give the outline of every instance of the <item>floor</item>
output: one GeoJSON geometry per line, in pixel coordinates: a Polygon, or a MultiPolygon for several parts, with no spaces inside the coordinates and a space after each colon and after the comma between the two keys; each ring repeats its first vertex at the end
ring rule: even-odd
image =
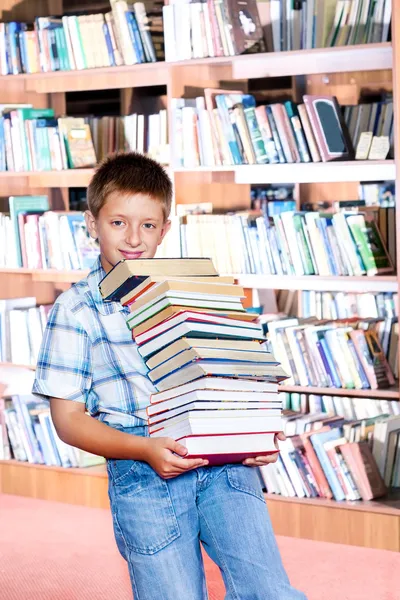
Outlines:
{"type": "MultiPolygon", "coordinates": [[[[132,600],[126,565],[116,549],[113,537],[110,516],[108,510],[94,509],[0,494],[0,600],[132,600]]],[[[309,600],[400,600],[400,553],[368,549],[280,537],[278,541],[282,556],[292,584],[306,593],[309,600]]],[[[217,567],[207,559],[207,577],[210,600],[224,600],[224,589],[217,567]]]]}

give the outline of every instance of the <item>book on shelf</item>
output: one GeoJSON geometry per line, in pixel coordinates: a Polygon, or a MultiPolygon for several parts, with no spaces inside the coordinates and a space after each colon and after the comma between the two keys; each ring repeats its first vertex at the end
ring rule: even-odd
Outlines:
{"type": "Polygon", "coordinates": [[[188,259],[167,262],[170,273],[166,272],[165,261],[154,259],[120,262],[101,282],[100,287],[103,297],[122,300],[129,307],[131,315],[126,322],[148,369],[147,375],[157,391],[152,397],[147,411],[150,435],[155,437],[168,435],[186,446],[190,456],[206,455],[211,464],[222,464],[227,461],[239,462],[248,457],[277,451],[273,436],[281,427],[281,409],[277,392],[277,383],[286,378],[286,374],[271,354],[262,346],[265,340],[261,327],[254,320],[235,318],[235,314],[245,312],[242,305],[243,289],[230,283],[221,282],[210,260],[188,259]],[[175,303],[179,296],[184,303],[192,302],[195,311],[181,310],[175,303]],[[152,306],[161,304],[164,299],[169,304],[149,313],[152,306]],[[160,309],[165,319],[153,321],[160,309]],[[197,281],[196,277],[208,276],[208,282],[197,281]],[[153,281],[162,275],[165,281],[153,281]],[[209,312],[207,304],[215,304],[209,312]],[[147,324],[143,312],[152,323],[147,324]],[[221,314],[216,313],[216,308],[220,308],[221,314]],[[126,283],[130,288],[126,295],[126,283]],[[138,333],[137,325],[142,326],[138,333]]]}
{"type": "Polygon", "coordinates": [[[391,0],[376,2],[372,0],[361,2],[357,0],[328,0],[320,4],[316,2],[300,2],[286,3],[279,0],[269,0],[259,3],[259,10],[268,50],[273,52],[327,47],[346,46],[357,44],[387,42],[390,36],[390,28],[392,8],[391,0]]]}
{"type": "Polygon", "coordinates": [[[211,256],[220,272],[237,274],[242,273],[254,274],[346,276],[387,274],[395,271],[391,257],[395,248],[393,233],[388,236],[387,219],[381,214],[377,223],[374,215],[360,212],[344,212],[284,211],[271,217],[256,211],[243,211],[224,215],[212,214],[190,214],[183,217],[175,217],[176,234],[179,238],[182,256],[211,256]],[[386,244],[392,249],[390,253],[386,244]]]}
{"type": "Polygon", "coordinates": [[[2,75],[77,70],[152,62],[163,59],[163,46],[162,27],[160,28],[160,9],[157,10],[157,2],[146,1],[129,4],[123,0],[110,0],[110,10],[106,13],[37,17],[33,23],[14,22],[0,23],[0,71],[2,75]]]}
{"type": "MultiPolygon", "coordinates": [[[[268,492],[291,497],[323,497],[339,501],[346,500],[369,500],[384,496],[389,488],[398,484],[399,479],[395,464],[399,462],[400,449],[398,417],[377,413],[375,417],[369,417],[340,419],[332,411],[324,412],[329,407],[323,403],[321,412],[301,413],[290,410],[284,410],[285,432],[288,437],[286,442],[282,443],[277,462],[267,467],[261,467],[261,474],[268,492]],[[376,460],[377,448],[379,448],[378,458],[382,461],[380,467],[376,460]],[[394,438],[389,432],[389,422],[394,438]],[[384,468],[387,476],[384,481],[384,468]]],[[[348,401],[356,401],[350,397],[348,401]]]]}
{"type": "Polygon", "coordinates": [[[99,252],[97,242],[89,236],[83,213],[72,211],[50,211],[47,196],[15,196],[9,198],[9,205],[10,215],[0,212],[0,267],[13,268],[72,270],[86,269],[91,267],[99,252]]]}
{"type": "Polygon", "coordinates": [[[379,320],[354,318],[342,321],[338,320],[329,322],[313,320],[303,322],[295,317],[288,319],[276,320],[268,322],[268,335],[274,354],[292,378],[286,383],[305,386],[357,389],[375,389],[388,388],[396,382],[384,352],[375,326],[379,320]]]}
{"type": "Polygon", "coordinates": [[[228,56],[259,52],[263,52],[266,48],[256,0],[247,0],[239,2],[235,0],[213,0],[208,2],[195,2],[191,3],[179,2],[166,4],[163,8],[163,12],[165,43],[165,57],[167,62],[209,57],[228,56]]]}
{"type": "Polygon", "coordinates": [[[169,164],[168,128],[166,110],[162,109],[157,113],[144,115],[135,113],[124,116],[84,117],[62,117],[56,118],[53,109],[38,109],[16,106],[0,105],[0,171],[23,172],[75,169],[93,167],[108,155],[118,151],[137,151],[148,155],[164,164],[169,164]]]}
{"type": "Polygon", "coordinates": [[[19,365],[36,365],[41,342],[51,305],[41,305],[37,306],[36,298],[32,297],[24,297],[26,298],[0,299],[0,362],[9,363],[13,363],[19,365]]]}
{"type": "Polygon", "coordinates": [[[58,437],[51,418],[49,401],[38,401],[36,396],[30,395],[14,395],[9,398],[0,399],[0,433],[2,432],[2,442],[0,446],[0,459],[5,460],[12,458],[19,461],[24,461],[33,464],[42,464],[67,468],[72,467],[86,467],[105,463],[104,458],[76,448],[65,443],[58,437]]]}

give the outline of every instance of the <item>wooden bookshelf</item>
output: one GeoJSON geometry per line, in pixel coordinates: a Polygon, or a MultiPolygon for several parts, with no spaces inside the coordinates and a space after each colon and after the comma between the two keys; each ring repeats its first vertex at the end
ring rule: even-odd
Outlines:
{"type": "MultiPolygon", "coordinates": [[[[275,533],[281,535],[385,549],[400,552],[400,494],[371,502],[339,502],[323,499],[310,499],[288,498],[270,494],[265,495],[275,533]]],[[[0,462],[0,493],[17,495],[98,508],[109,508],[106,467],[102,465],[80,469],[67,469],[37,465],[12,460],[0,462]]]]}
{"type": "Polygon", "coordinates": [[[287,385],[282,385],[278,388],[283,392],[295,392],[305,394],[328,395],[343,396],[365,398],[397,400],[399,399],[399,387],[398,385],[385,389],[380,389],[376,390],[370,389],[350,389],[327,387],[329,388],[322,387],[287,385]]]}
{"type": "MultiPolygon", "coordinates": [[[[162,63],[28,75],[0,76],[3,102],[29,102],[38,107],[54,107],[59,115],[65,112],[66,92],[120,89],[130,94],[130,88],[166,86],[169,108],[171,99],[185,96],[188,87],[199,90],[205,87],[223,87],[226,81],[240,81],[244,88],[249,78],[261,78],[305,75],[305,93],[336,94],[340,103],[354,103],[362,89],[372,82],[374,91],[382,89],[382,79],[391,77],[394,100],[396,160],[336,162],[326,164],[244,165],[211,169],[204,167],[188,171],[181,169],[172,170],[177,201],[197,202],[211,197],[216,207],[231,208],[238,205],[248,196],[250,184],[279,183],[295,183],[307,190],[316,189],[315,195],[337,199],[353,198],[356,182],[392,179],[400,186],[400,102],[399,98],[400,40],[400,11],[394,10],[392,23],[393,43],[378,44],[194,60],[177,63],[162,63]]],[[[320,499],[312,500],[265,495],[276,533],[298,537],[383,548],[400,552],[400,501],[390,499],[375,502],[341,503],[320,499]]],[[[3,460],[0,464],[0,492],[98,507],[108,507],[106,472],[104,466],[85,469],[64,469],[3,460]]],[[[247,288],[358,292],[399,292],[399,277],[317,277],[238,275],[239,283],[247,288]]],[[[85,276],[86,272],[20,269],[0,269],[2,296],[36,295],[39,303],[51,302],[60,291],[85,276]]],[[[9,193],[52,193],[59,188],[65,192],[70,187],[86,187],[93,174],[93,169],[33,173],[0,173],[1,190],[4,196],[9,193]]],[[[21,20],[63,12],[63,0],[39,0],[23,3],[18,0],[6,0],[7,13],[4,18],[21,20]]],[[[399,401],[400,395],[398,388],[386,390],[343,390],[294,386],[284,386],[284,391],[382,398],[399,401]]],[[[396,216],[397,239],[400,239],[400,214],[396,216]]],[[[400,243],[398,253],[400,265],[400,243]]]]}
{"type": "Polygon", "coordinates": [[[238,282],[242,287],[252,289],[273,289],[307,291],[305,290],[341,292],[358,292],[361,290],[364,292],[397,292],[398,288],[397,276],[379,276],[375,277],[351,276],[316,276],[262,275],[235,275],[238,282]]]}
{"type": "Polygon", "coordinates": [[[230,57],[195,59],[188,61],[166,63],[149,63],[127,66],[95,68],[91,69],[43,73],[0,76],[0,86],[4,87],[10,79],[23,85],[24,91],[45,94],[66,92],[153,86],[158,85],[168,85],[171,72],[184,67],[212,69],[214,67],[223,67],[227,69],[227,79],[240,80],[252,78],[290,76],[322,73],[345,73],[358,70],[369,71],[391,69],[393,60],[391,43],[384,43],[342,47],[305,50],[294,52],[266,53],[230,57]]]}

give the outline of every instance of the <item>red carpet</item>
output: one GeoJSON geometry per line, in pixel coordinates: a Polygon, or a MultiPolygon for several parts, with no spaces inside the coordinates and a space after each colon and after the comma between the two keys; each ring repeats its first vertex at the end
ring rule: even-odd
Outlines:
{"type": "MultiPolygon", "coordinates": [[[[5,495],[0,495],[0,600],[132,600],[128,575],[124,560],[119,555],[114,542],[109,511],[5,495]]],[[[307,594],[309,600],[400,600],[400,554],[381,550],[375,550],[281,537],[279,543],[285,565],[292,583],[307,594]]],[[[207,559],[207,576],[210,600],[224,600],[224,589],[217,567],[207,559]]]]}

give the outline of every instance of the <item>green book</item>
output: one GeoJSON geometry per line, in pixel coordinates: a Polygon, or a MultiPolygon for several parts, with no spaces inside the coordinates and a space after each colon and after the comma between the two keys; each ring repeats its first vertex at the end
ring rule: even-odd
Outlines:
{"type": "Polygon", "coordinates": [[[355,244],[360,255],[368,276],[393,272],[393,267],[390,258],[384,245],[378,227],[374,221],[366,221],[363,214],[347,214],[345,218],[355,244]]]}
{"type": "Polygon", "coordinates": [[[33,108],[21,108],[17,109],[17,113],[19,121],[20,132],[20,136],[22,141],[22,150],[24,154],[24,162],[27,167],[28,172],[33,170],[32,163],[29,150],[28,143],[27,133],[25,125],[25,120],[31,120],[50,117],[54,117],[54,110],[50,108],[37,109],[33,108]]]}
{"type": "Polygon", "coordinates": [[[13,224],[15,236],[18,264],[19,268],[23,266],[22,257],[20,232],[18,216],[21,214],[29,214],[42,213],[50,209],[49,201],[47,196],[9,196],[9,208],[11,220],[13,224]]]}

